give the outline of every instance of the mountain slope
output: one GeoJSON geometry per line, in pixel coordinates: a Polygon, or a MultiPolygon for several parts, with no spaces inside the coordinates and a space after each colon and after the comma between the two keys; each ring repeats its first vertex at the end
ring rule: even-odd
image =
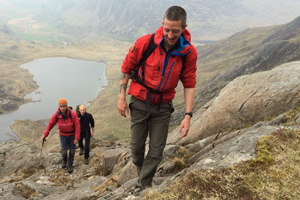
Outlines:
{"type": "Polygon", "coordinates": [[[4,25],[0,25],[0,41],[4,41],[16,39],[18,37],[8,26],[4,25]]]}
{"type": "Polygon", "coordinates": [[[201,105],[217,95],[221,88],[222,88],[230,81],[239,76],[256,72],[269,70],[283,63],[300,60],[300,42],[299,38],[300,34],[300,16],[291,22],[284,25],[262,28],[248,29],[242,32],[238,33],[227,39],[210,45],[199,47],[197,47],[199,64],[198,78],[199,82],[196,97],[196,103],[201,103],[201,105]],[[201,83],[201,78],[205,74],[215,74],[215,76],[201,83]]]}

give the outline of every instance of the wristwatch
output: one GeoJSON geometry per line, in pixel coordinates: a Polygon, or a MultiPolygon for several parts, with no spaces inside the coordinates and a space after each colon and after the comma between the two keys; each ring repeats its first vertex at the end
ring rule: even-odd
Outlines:
{"type": "Polygon", "coordinates": [[[188,112],[186,113],[185,114],[185,115],[189,115],[191,118],[193,116],[193,112],[188,112]]]}

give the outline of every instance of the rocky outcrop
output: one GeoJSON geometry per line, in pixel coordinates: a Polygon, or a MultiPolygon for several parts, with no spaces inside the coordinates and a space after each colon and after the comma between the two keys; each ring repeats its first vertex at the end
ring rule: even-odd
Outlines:
{"type": "Polygon", "coordinates": [[[283,113],[292,108],[300,102],[300,87],[299,83],[300,69],[300,62],[296,61],[296,62],[287,63],[277,67],[272,70],[239,77],[234,80],[221,90],[219,94],[211,103],[211,105],[199,110],[192,119],[192,124],[188,136],[179,140],[178,133],[178,129],[175,129],[170,135],[168,139],[168,143],[184,145],[190,144],[217,134],[230,130],[242,129],[259,121],[275,117],[283,113]],[[199,116],[198,112],[203,114],[199,116]],[[202,110],[206,109],[204,113],[202,110]]]}
{"type": "Polygon", "coordinates": [[[115,187],[113,181],[109,182],[110,175],[112,170],[122,164],[124,157],[124,152],[127,152],[126,148],[117,148],[119,145],[107,143],[93,139],[93,145],[96,146],[91,153],[91,157],[89,165],[83,164],[83,157],[76,154],[74,164],[74,171],[71,175],[64,169],[61,168],[61,157],[59,152],[54,152],[42,151],[36,147],[22,141],[14,141],[2,142],[0,146],[0,174],[1,178],[0,183],[0,198],[9,199],[22,199],[26,198],[39,199],[67,199],[71,198],[78,199],[89,199],[98,196],[100,188],[96,188],[105,183],[104,190],[115,187]],[[111,156],[106,153],[110,152],[111,156]]]}
{"type": "MultiPolygon", "coordinates": [[[[254,149],[255,144],[260,137],[265,136],[282,127],[278,127],[282,121],[284,114],[273,120],[268,122],[260,122],[251,127],[231,132],[225,132],[220,134],[216,137],[201,140],[196,143],[186,146],[186,148],[196,152],[187,160],[189,165],[178,170],[178,165],[172,159],[186,156],[186,151],[179,146],[170,144],[166,146],[164,153],[164,158],[162,162],[159,166],[153,180],[153,187],[138,194],[132,194],[132,190],[136,184],[137,180],[137,174],[136,167],[132,164],[130,153],[125,149],[128,144],[120,143],[114,144],[108,143],[94,139],[92,143],[91,156],[89,165],[83,165],[83,156],[78,156],[78,152],[76,152],[74,167],[74,172],[70,175],[65,169],[61,169],[60,157],[59,153],[51,153],[43,150],[41,158],[39,149],[21,141],[13,141],[0,144],[0,168],[1,172],[0,189],[0,195],[1,199],[70,199],[101,199],[105,200],[126,199],[139,199],[144,195],[151,191],[161,193],[175,180],[195,170],[207,169],[218,169],[231,166],[243,161],[255,158],[256,156],[254,149]],[[39,164],[41,160],[42,165],[39,164]]],[[[296,122],[299,117],[295,117],[296,122]]]]}
{"type": "Polygon", "coordinates": [[[190,169],[195,171],[195,169],[200,170],[205,168],[214,169],[226,168],[236,164],[242,161],[249,160],[255,158],[254,146],[258,139],[263,136],[270,135],[274,131],[279,128],[275,126],[267,126],[262,123],[252,127],[232,132],[222,136],[203,148],[199,151],[193,156],[188,161],[191,166],[190,169]]]}
{"type": "Polygon", "coordinates": [[[125,147],[129,144],[119,143],[112,144],[93,139],[92,143],[91,156],[89,165],[83,165],[83,157],[78,155],[78,150],[76,153],[73,173],[69,174],[65,169],[61,169],[61,165],[60,154],[43,151],[41,158],[40,149],[21,141],[15,141],[5,142],[0,145],[0,168],[1,172],[0,189],[0,198],[5,199],[97,199],[104,200],[127,199],[139,199],[150,191],[161,193],[175,180],[195,170],[208,169],[218,169],[231,166],[243,161],[255,158],[256,156],[254,149],[255,144],[260,137],[270,134],[277,129],[284,115],[283,115],[269,122],[261,122],[251,127],[231,132],[224,132],[211,140],[203,141],[186,146],[186,150],[179,146],[170,144],[166,146],[164,153],[164,158],[162,162],[159,166],[153,180],[153,187],[146,190],[138,194],[132,193],[137,181],[137,174],[136,167],[132,164],[130,154],[125,147]],[[178,164],[171,159],[174,158],[181,158],[187,155],[187,148],[195,152],[188,160],[189,165],[178,170],[178,164]],[[42,165],[38,165],[41,160],[42,165]]]}

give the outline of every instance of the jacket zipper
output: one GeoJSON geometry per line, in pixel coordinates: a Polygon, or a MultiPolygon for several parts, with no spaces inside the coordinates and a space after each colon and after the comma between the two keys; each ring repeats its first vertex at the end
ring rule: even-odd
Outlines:
{"type": "MultiPolygon", "coordinates": [[[[165,56],[164,65],[163,66],[161,78],[159,85],[157,89],[159,92],[160,86],[161,88],[162,81],[164,77],[165,71],[168,63],[169,57],[171,54],[168,55],[169,56],[165,56]]],[[[152,103],[153,106],[155,101],[156,100],[156,96],[157,96],[155,93],[152,103]]],[[[165,55],[167,55],[166,53],[165,51],[165,55]]]]}

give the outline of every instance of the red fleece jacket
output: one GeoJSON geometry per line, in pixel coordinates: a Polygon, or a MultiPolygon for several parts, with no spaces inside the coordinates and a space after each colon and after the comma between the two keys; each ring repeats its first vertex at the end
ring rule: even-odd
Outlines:
{"type": "Polygon", "coordinates": [[[50,120],[48,125],[44,133],[44,136],[47,137],[52,128],[57,124],[58,124],[58,127],[60,135],[67,136],[74,135],[75,133],[75,140],[80,140],[80,125],[78,117],[75,111],[68,109],[67,108],[67,112],[65,116],[61,115],[60,109],[58,108],[57,112],[55,112],[50,120]],[[72,120],[70,117],[69,112],[71,112],[72,120]]]}

